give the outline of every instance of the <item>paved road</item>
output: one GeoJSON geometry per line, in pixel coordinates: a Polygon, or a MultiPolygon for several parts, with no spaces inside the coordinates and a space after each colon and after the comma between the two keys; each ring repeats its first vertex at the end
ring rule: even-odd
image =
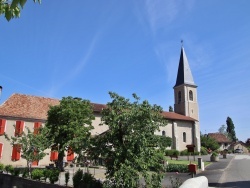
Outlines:
{"type": "Polygon", "coordinates": [[[249,188],[250,186],[250,157],[249,155],[245,155],[237,154],[234,159],[230,162],[228,166],[223,173],[223,174],[219,182],[219,186],[222,187],[244,188],[249,188]]]}

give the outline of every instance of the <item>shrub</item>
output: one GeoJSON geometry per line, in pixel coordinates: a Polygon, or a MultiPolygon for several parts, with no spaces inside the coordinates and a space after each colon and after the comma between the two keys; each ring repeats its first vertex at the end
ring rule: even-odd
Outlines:
{"type": "Polygon", "coordinates": [[[51,171],[50,169],[49,179],[51,184],[54,184],[57,180],[58,182],[60,172],[58,172],[60,171],[56,169],[52,169],[51,171]]]}
{"type": "Polygon", "coordinates": [[[166,170],[168,172],[178,172],[185,173],[189,172],[188,167],[187,165],[183,164],[168,164],[166,170]]]}
{"type": "Polygon", "coordinates": [[[13,173],[14,169],[12,165],[6,165],[5,167],[5,171],[6,171],[8,175],[9,171],[11,173],[13,173]]]}
{"type": "Polygon", "coordinates": [[[73,179],[73,186],[75,187],[79,187],[80,184],[83,176],[83,170],[79,169],[78,169],[76,173],[74,174],[73,179]]]}
{"type": "Polygon", "coordinates": [[[187,149],[186,149],[180,152],[181,157],[182,156],[185,156],[190,155],[187,149]]]}
{"type": "Polygon", "coordinates": [[[206,148],[205,147],[201,147],[201,155],[207,155],[208,153],[206,148]]]}
{"type": "Polygon", "coordinates": [[[168,156],[174,155],[179,156],[180,152],[177,150],[171,149],[173,150],[167,150],[165,151],[165,155],[168,156]]]}
{"type": "Polygon", "coordinates": [[[49,178],[50,174],[50,170],[48,169],[44,169],[43,172],[44,181],[47,182],[45,181],[49,178]]]}
{"type": "Polygon", "coordinates": [[[86,173],[84,173],[82,177],[82,179],[83,183],[87,184],[91,184],[95,179],[92,174],[86,173]]]}
{"type": "Polygon", "coordinates": [[[22,169],[21,173],[23,178],[27,178],[29,174],[29,169],[27,168],[23,168],[25,169],[22,169]]]}
{"type": "Polygon", "coordinates": [[[217,157],[218,155],[218,153],[217,152],[213,152],[211,156],[217,157]]]}
{"type": "Polygon", "coordinates": [[[0,171],[3,171],[5,167],[4,168],[4,164],[0,163],[0,171]]]}
{"type": "Polygon", "coordinates": [[[70,175],[69,171],[68,173],[67,171],[65,174],[65,183],[67,187],[69,181],[70,175]]]}
{"type": "Polygon", "coordinates": [[[41,169],[34,169],[31,173],[31,178],[35,180],[39,180],[40,181],[43,176],[43,170],[41,169]]]}
{"type": "Polygon", "coordinates": [[[19,176],[19,175],[21,171],[19,168],[14,168],[16,169],[12,169],[14,170],[10,173],[15,176],[19,176]]]}

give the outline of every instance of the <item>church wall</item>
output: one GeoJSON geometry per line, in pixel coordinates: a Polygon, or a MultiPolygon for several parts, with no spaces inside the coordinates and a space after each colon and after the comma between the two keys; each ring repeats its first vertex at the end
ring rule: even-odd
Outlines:
{"type": "Polygon", "coordinates": [[[178,139],[178,141],[176,145],[176,149],[180,151],[182,151],[186,149],[187,149],[186,146],[187,145],[193,144],[193,130],[192,125],[193,127],[192,123],[193,124],[192,122],[180,121],[176,121],[177,127],[177,132],[176,130],[177,135],[176,135],[178,139]],[[184,140],[183,135],[184,132],[186,135],[186,140],[184,140]]]}

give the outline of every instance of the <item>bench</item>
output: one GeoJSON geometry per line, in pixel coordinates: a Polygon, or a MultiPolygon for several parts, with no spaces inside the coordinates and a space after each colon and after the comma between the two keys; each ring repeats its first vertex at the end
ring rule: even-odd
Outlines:
{"type": "Polygon", "coordinates": [[[168,156],[171,158],[172,161],[172,158],[176,158],[177,161],[178,159],[178,155],[172,155],[168,156]]]}

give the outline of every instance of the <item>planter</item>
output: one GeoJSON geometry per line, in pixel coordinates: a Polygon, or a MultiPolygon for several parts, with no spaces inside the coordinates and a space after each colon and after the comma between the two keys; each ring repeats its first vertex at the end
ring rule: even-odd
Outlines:
{"type": "Polygon", "coordinates": [[[218,162],[219,160],[219,156],[211,156],[210,158],[211,162],[218,162]]]}

